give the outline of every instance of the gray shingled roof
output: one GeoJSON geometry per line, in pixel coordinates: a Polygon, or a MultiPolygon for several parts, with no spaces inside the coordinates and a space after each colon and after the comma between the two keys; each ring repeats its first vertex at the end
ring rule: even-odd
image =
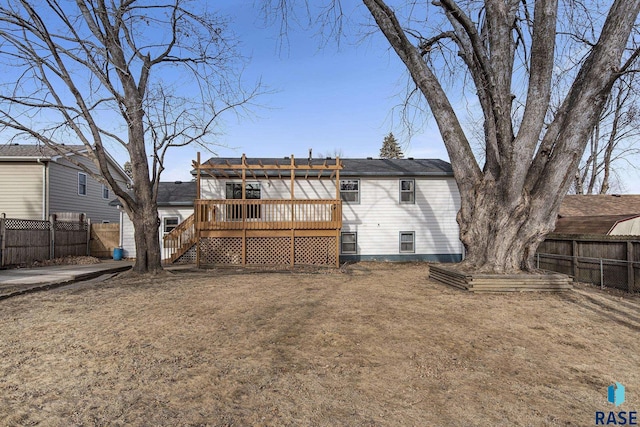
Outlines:
{"type": "MultiPolygon", "coordinates": [[[[193,206],[193,202],[196,197],[196,182],[192,181],[186,182],[177,181],[173,182],[159,182],[157,202],[159,206],[193,206]]],[[[119,199],[114,199],[108,204],[112,206],[121,206],[119,199]]]]}
{"type": "MultiPolygon", "coordinates": [[[[34,157],[43,158],[41,157],[50,158],[59,155],[56,151],[46,146],[40,145],[23,145],[8,144],[4,145],[0,145],[0,157],[34,157]]],[[[85,145],[69,145],[64,147],[77,151],[86,149],[85,145]]]]}
{"type": "Polygon", "coordinates": [[[173,182],[160,182],[158,190],[158,205],[177,206],[192,206],[193,202],[196,198],[196,182],[192,181],[186,182],[177,181],[173,182]]]}
{"type": "MultiPolygon", "coordinates": [[[[341,160],[343,167],[340,173],[341,177],[372,176],[454,176],[450,163],[437,159],[415,159],[411,158],[401,159],[380,159],[346,158],[341,160]]],[[[256,165],[260,163],[273,165],[277,163],[283,166],[282,176],[288,176],[286,169],[290,162],[289,158],[247,158],[247,164],[256,165]]],[[[222,165],[227,162],[232,165],[238,165],[242,162],[240,158],[211,158],[206,163],[222,165]]],[[[309,160],[302,158],[295,158],[296,164],[301,165],[308,164],[309,160]]],[[[311,159],[311,165],[323,165],[325,159],[311,159]]],[[[328,165],[335,165],[335,159],[326,159],[328,165]]],[[[277,175],[277,171],[268,171],[269,176],[277,175]]],[[[304,175],[307,171],[300,171],[297,175],[304,175]]],[[[194,169],[191,174],[196,174],[194,169]]]]}

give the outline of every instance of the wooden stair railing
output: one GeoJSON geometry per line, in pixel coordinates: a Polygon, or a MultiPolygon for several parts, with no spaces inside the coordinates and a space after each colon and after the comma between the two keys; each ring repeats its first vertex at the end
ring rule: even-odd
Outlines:
{"type": "Polygon", "coordinates": [[[195,228],[194,214],[192,214],[164,237],[163,239],[164,253],[165,255],[163,261],[166,264],[170,264],[174,262],[195,244],[197,239],[195,228]]]}

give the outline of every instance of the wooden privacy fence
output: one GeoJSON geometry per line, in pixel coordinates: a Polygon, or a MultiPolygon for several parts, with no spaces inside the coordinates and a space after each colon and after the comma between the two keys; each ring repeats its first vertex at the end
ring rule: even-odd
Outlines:
{"type": "Polygon", "coordinates": [[[573,276],[576,280],[624,290],[630,292],[640,292],[640,236],[567,235],[551,234],[539,247],[536,256],[536,262],[539,268],[559,272],[573,276]]]}
{"type": "Polygon", "coordinates": [[[120,235],[120,225],[117,223],[107,223],[101,224],[95,223],[97,224],[91,224],[90,229],[90,255],[100,258],[109,258],[113,256],[113,250],[117,247],[119,247],[120,235]]]}
{"type": "Polygon", "coordinates": [[[82,214],[60,220],[55,215],[51,215],[49,220],[29,220],[8,218],[3,213],[0,217],[0,267],[15,265],[29,264],[38,261],[68,256],[79,256],[88,255],[89,248],[88,244],[90,224],[82,214]]]}

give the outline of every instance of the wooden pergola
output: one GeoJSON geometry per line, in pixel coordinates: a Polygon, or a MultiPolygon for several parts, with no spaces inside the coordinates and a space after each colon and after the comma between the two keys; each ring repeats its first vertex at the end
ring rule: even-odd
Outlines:
{"type": "Polygon", "coordinates": [[[290,175],[291,200],[295,200],[294,189],[294,184],[295,178],[298,172],[304,172],[304,179],[311,177],[322,178],[329,174],[329,179],[335,178],[335,183],[336,199],[340,199],[339,185],[340,175],[342,164],[337,156],[334,164],[329,164],[329,159],[324,159],[321,164],[313,164],[313,159],[310,158],[297,164],[293,154],[286,160],[290,160],[281,164],[276,160],[273,164],[263,164],[261,160],[257,160],[257,164],[247,164],[246,154],[242,154],[240,164],[232,164],[227,160],[223,163],[216,164],[212,163],[201,163],[201,156],[199,151],[196,160],[192,162],[192,166],[196,170],[197,184],[197,198],[201,199],[201,178],[203,170],[209,177],[222,177],[226,179],[241,179],[243,196],[242,199],[246,199],[246,188],[247,173],[255,180],[264,178],[268,180],[276,178],[273,176],[269,177],[269,171],[273,171],[277,172],[277,178],[282,180],[282,173],[288,171],[290,175]]]}
{"type": "MultiPolygon", "coordinates": [[[[268,263],[268,253],[275,252],[272,257],[278,265],[284,262],[282,244],[286,237],[288,244],[288,264],[318,263],[318,253],[322,251],[314,247],[314,242],[320,242],[323,248],[327,247],[327,237],[331,242],[331,263],[339,266],[339,242],[342,220],[339,179],[342,166],[339,158],[318,160],[310,159],[296,161],[293,155],[283,161],[273,160],[268,164],[260,160],[250,162],[243,153],[239,163],[227,160],[216,163],[211,162],[201,163],[200,152],[193,164],[197,180],[197,198],[194,203],[194,228],[198,243],[203,239],[233,239],[237,242],[241,241],[240,261],[235,263],[244,265],[257,263],[262,264],[268,263]],[[273,199],[246,199],[247,180],[286,180],[290,181],[289,198],[273,199]],[[295,199],[295,179],[335,179],[335,199],[295,199]],[[242,199],[202,199],[202,177],[241,181],[242,199]]],[[[199,266],[203,256],[200,243],[196,249],[196,262],[199,266]]],[[[220,263],[220,256],[208,256],[208,263],[220,263]]]]}

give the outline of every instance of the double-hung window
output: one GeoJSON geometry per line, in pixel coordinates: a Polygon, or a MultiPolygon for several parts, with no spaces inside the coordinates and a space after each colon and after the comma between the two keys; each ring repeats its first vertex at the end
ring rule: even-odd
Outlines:
{"type": "Polygon", "coordinates": [[[412,179],[407,179],[405,180],[400,180],[400,204],[415,204],[415,181],[412,179]]]}
{"type": "Polygon", "coordinates": [[[343,201],[353,203],[359,203],[360,201],[359,191],[360,187],[360,180],[356,179],[346,179],[344,180],[340,180],[340,196],[343,201]]]}
{"type": "Polygon", "coordinates": [[[400,234],[400,253],[415,253],[415,232],[411,231],[401,231],[400,234]]]}
{"type": "Polygon", "coordinates": [[[103,199],[109,199],[109,188],[105,185],[103,183],[102,188],[102,195],[103,199]]]}
{"type": "Polygon", "coordinates": [[[179,218],[177,217],[164,217],[163,220],[163,231],[165,235],[169,233],[178,226],[179,222],[179,218]]]}
{"type": "Polygon", "coordinates": [[[341,232],[341,254],[357,254],[357,232],[341,232]]]}
{"type": "Polygon", "coordinates": [[[87,174],[82,172],[78,172],[78,195],[87,195],[87,174]]]}

